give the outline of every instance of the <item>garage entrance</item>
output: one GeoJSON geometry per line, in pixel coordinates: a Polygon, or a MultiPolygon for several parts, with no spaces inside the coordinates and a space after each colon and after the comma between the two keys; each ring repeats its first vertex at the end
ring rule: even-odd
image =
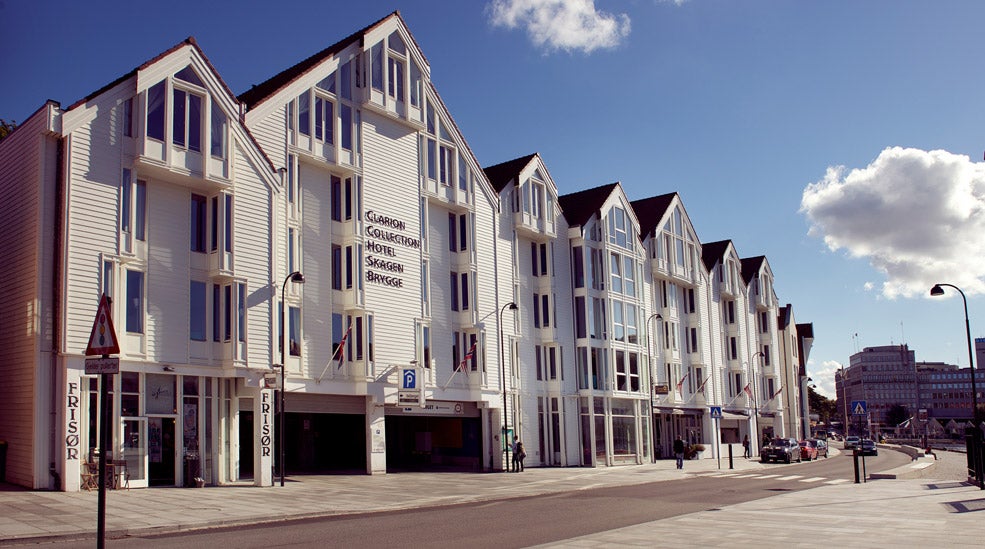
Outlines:
{"type": "Polygon", "coordinates": [[[387,472],[410,471],[481,472],[481,463],[482,436],[480,417],[448,417],[397,415],[386,416],[387,472]]]}

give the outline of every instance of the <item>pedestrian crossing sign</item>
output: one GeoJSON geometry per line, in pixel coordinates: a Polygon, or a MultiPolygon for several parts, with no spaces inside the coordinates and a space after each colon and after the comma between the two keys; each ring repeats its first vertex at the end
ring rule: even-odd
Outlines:
{"type": "Polygon", "coordinates": [[[852,401],[851,406],[852,414],[858,416],[862,416],[867,415],[867,403],[864,399],[860,401],[852,401]]]}

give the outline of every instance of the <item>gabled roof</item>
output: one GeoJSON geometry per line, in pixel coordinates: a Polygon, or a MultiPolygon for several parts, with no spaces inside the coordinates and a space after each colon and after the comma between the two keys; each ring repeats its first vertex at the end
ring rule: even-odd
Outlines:
{"type": "Polygon", "coordinates": [[[731,244],[731,240],[723,240],[709,243],[702,243],[702,259],[708,271],[710,271],[714,268],[715,264],[721,262],[724,256],[726,251],[731,244]]]}
{"type": "Polygon", "coordinates": [[[618,181],[609,184],[576,192],[558,197],[559,204],[564,215],[570,226],[582,226],[590,219],[592,215],[600,211],[602,205],[619,185],[618,181]]]}
{"type": "Polygon", "coordinates": [[[781,330],[786,330],[792,318],[792,304],[788,304],[784,306],[779,308],[778,313],[778,328],[781,330]]]}
{"type": "Polygon", "coordinates": [[[256,85],[239,96],[239,100],[250,109],[261,103],[281,89],[326,59],[340,52],[370,31],[393,17],[402,18],[397,10],[390,14],[342,39],[328,47],[277,74],[260,84],[256,85]]]}
{"type": "Polygon", "coordinates": [[[742,258],[741,261],[742,276],[746,284],[749,284],[752,279],[759,273],[766,258],[762,256],[758,256],[747,258],[742,258]]]}
{"type": "Polygon", "coordinates": [[[504,162],[496,165],[483,168],[483,170],[495,190],[499,193],[512,181],[518,178],[519,174],[538,154],[534,153],[525,156],[504,162]]]}
{"type": "Polygon", "coordinates": [[[664,217],[674,198],[678,196],[677,192],[674,192],[630,202],[635,212],[640,223],[640,234],[642,240],[653,231],[664,217]]]}
{"type": "Polygon", "coordinates": [[[67,110],[71,110],[83,105],[128,79],[174,52],[186,46],[190,46],[194,48],[222,86],[230,98],[235,100],[235,95],[221,77],[204,52],[198,44],[194,37],[191,36],[173,46],[109,83],[72,104],[67,110]]]}

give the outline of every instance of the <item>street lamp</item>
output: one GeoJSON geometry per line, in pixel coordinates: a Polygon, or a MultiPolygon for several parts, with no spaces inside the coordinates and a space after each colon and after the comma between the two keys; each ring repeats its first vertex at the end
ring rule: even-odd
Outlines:
{"type": "Polygon", "coordinates": [[[502,307],[500,312],[499,339],[501,370],[501,387],[503,398],[503,430],[502,434],[505,451],[504,472],[509,472],[509,466],[510,448],[511,441],[507,440],[508,432],[507,398],[506,385],[505,352],[503,345],[503,329],[504,325],[503,316],[506,310],[516,311],[518,307],[516,303],[511,301],[502,307]]]}
{"type": "Polygon", "coordinates": [[[285,303],[285,298],[286,286],[288,282],[303,284],[305,279],[302,273],[298,271],[294,271],[286,277],[282,285],[281,304],[281,324],[283,333],[280,343],[280,365],[273,365],[280,368],[280,378],[279,403],[280,414],[278,432],[278,436],[280,449],[279,456],[279,466],[280,484],[283,488],[285,484],[285,419],[286,415],[285,404],[285,377],[286,369],[284,336],[290,337],[289,330],[284,329],[286,325],[284,317],[287,311],[285,303]]]}
{"type": "MultiPolygon", "coordinates": [[[[757,446],[761,441],[759,430],[759,417],[758,413],[759,411],[757,398],[756,397],[757,387],[754,385],[752,390],[755,419],[755,426],[756,440],[757,446]]],[[[762,357],[765,355],[760,351],[757,351],[750,356],[749,363],[753,373],[752,380],[754,381],[758,380],[753,367],[753,361],[757,356],[762,357]]]]}
{"type": "Polygon", "coordinates": [[[940,296],[944,294],[943,286],[950,287],[958,291],[963,299],[969,360],[969,365],[971,376],[972,400],[973,405],[972,410],[972,423],[978,428],[977,413],[977,401],[976,376],[975,366],[973,360],[973,355],[970,331],[970,325],[968,317],[967,301],[965,295],[961,289],[954,285],[943,283],[938,283],[933,286],[930,291],[930,296],[940,296]]]}
{"type": "Polygon", "coordinates": [[[650,335],[652,332],[650,328],[650,321],[654,319],[662,320],[661,314],[657,313],[653,313],[648,317],[646,322],[647,334],[648,374],[649,394],[648,419],[650,423],[651,435],[651,462],[656,463],[656,423],[653,416],[653,384],[652,375],[653,371],[652,358],[652,354],[650,350],[650,335]]]}

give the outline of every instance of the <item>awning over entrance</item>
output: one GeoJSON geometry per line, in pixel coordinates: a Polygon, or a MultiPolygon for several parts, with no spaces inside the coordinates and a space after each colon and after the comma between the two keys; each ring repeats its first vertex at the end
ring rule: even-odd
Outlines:
{"type": "Polygon", "coordinates": [[[722,411],[722,420],[737,420],[744,421],[749,419],[748,416],[743,415],[725,411],[722,411]]]}

